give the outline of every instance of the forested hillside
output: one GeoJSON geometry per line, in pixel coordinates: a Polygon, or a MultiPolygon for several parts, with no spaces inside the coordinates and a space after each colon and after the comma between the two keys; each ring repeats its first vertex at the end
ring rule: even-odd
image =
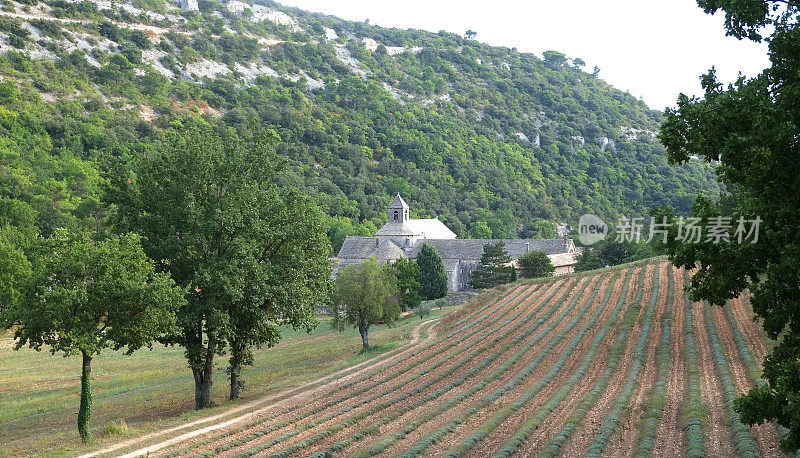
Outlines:
{"type": "Polygon", "coordinates": [[[269,129],[275,132],[275,149],[290,161],[283,185],[305,189],[328,215],[328,232],[335,248],[347,234],[371,235],[384,218],[384,207],[397,191],[409,201],[416,216],[440,217],[460,237],[503,237],[549,235],[549,222],[572,221],[586,211],[609,217],[668,204],[687,212],[696,192],[717,193],[713,168],[698,162],[668,167],[664,150],[654,136],[661,116],[633,97],[608,85],[594,72],[584,71],[583,60],[548,51],[542,58],[444,32],[388,29],[285,7],[275,3],[250,5],[237,1],[200,0],[197,12],[190,1],[185,7],[162,0],[134,0],[128,4],[98,0],[3,0],[0,18],[0,224],[49,235],[58,226],[102,227],[110,210],[102,199],[105,168],[125,166],[132,158],[160,148],[166,132],[194,127],[215,129],[223,138],[251,138],[256,131],[269,129]]]}

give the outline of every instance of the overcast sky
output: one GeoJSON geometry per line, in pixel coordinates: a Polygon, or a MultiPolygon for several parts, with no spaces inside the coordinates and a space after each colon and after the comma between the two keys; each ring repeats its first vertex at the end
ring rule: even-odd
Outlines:
{"type": "Polygon", "coordinates": [[[368,18],[372,24],[386,27],[415,28],[433,31],[445,30],[460,34],[469,29],[476,30],[478,40],[538,54],[550,49],[561,51],[573,58],[582,58],[590,71],[596,65],[601,68],[600,77],[617,87],[643,99],[652,108],[660,110],[674,105],[678,92],[700,95],[699,76],[715,64],[719,78],[726,82],[734,80],[739,72],[752,77],[768,66],[767,46],[724,36],[722,13],[712,16],[704,14],[694,0],[531,0],[527,1],[491,0],[474,1],[454,0],[277,0],[282,3],[307,10],[332,14],[344,19],[362,21],[368,18]]]}

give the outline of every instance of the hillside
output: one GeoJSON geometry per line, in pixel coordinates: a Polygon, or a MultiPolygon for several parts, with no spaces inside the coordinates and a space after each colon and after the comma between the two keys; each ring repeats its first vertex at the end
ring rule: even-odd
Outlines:
{"type": "MultiPolygon", "coordinates": [[[[292,392],[249,413],[239,412],[218,425],[208,422],[166,433],[148,452],[171,456],[418,456],[649,456],[654,453],[666,456],[782,456],[774,423],[751,428],[743,425],[732,408],[732,399],[757,383],[766,346],[760,327],[750,319],[752,315],[747,297],[735,299],[724,308],[692,303],[682,291],[689,275],[664,261],[650,261],[591,273],[512,285],[484,296],[441,320],[437,337],[377,358],[374,366],[341,373],[336,383],[292,392]]],[[[156,442],[152,438],[105,451],[117,453],[156,442]]]]}
{"type": "Polygon", "coordinates": [[[661,115],[582,68],[582,60],[549,51],[545,59],[445,32],[388,29],[271,4],[248,5],[239,1],[190,0],[182,7],[164,0],[134,0],[126,4],[101,0],[4,0],[0,17],[0,175],[1,223],[35,224],[44,234],[61,225],[94,226],[103,220],[101,169],[113,162],[123,163],[160,146],[166,132],[208,126],[225,136],[250,136],[254,130],[271,129],[279,136],[275,147],[291,163],[283,184],[304,188],[329,216],[329,234],[336,248],[346,234],[370,235],[381,222],[388,198],[400,191],[421,216],[438,216],[461,237],[513,238],[521,228],[524,236],[546,235],[536,221],[571,222],[587,211],[610,218],[667,204],[685,213],[697,192],[718,192],[712,167],[695,162],[682,166],[668,166],[663,148],[654,137],[661,115]]]}

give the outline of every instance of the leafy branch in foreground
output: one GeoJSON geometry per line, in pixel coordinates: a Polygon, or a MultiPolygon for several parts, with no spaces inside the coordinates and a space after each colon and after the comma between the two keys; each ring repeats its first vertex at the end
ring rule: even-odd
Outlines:
{"type": "Polygon", "coordinates": [[[800,206],[800,165],[797,138],[800,127],[800,81],[797,76],[800,71],[800,4],[794,1],[731,2],[723,0],[699,0],[699,5],[708,13],[724,10],[727,34],[769,43],[771,66],[752,79],[740,78],[726,89],[716,78],[714,68],[700,79],[705,95],[700,99],[680,95],[677,109],[667,109],[660,136],[673,163],[686,162],[693,156],[717,162],[719,179],[730,192],[718,201],[699,199],[694,208],[695,216],[706,218],[724,216],[732,219],[761,217],[761,229],[754,243],[737,243],[735,222],[729,232],[730,242],[672,245],[667,248],[674,264],[697,270],[691,281],[692,299],[721,306],[745,290],[751,290],[753,310],[761,317],[768,337],[779,341],[764,363],[765,385],[756,387],[735,402],[735,408],[743,422],[752,425],[771,420],[789,429],[781,444],[783,451],[797,451],[800,447],[800,290],[797,283],[800,276],[800,234],[797,217],[800,206]],[[765,38],[761,35],[765,29],[771,33],[765,38]]]}

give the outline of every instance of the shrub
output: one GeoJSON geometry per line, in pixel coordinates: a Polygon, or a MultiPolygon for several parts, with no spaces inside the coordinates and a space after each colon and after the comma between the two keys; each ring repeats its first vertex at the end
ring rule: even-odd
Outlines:
{"type": "Polygon", "coordinates": [[[419,316],[420,318],[421,319],[428,315],[430,315],[431,311],[431,308],[430,301],[420,303],[415,309],[414,307],[415,314],[419,316]]]}

